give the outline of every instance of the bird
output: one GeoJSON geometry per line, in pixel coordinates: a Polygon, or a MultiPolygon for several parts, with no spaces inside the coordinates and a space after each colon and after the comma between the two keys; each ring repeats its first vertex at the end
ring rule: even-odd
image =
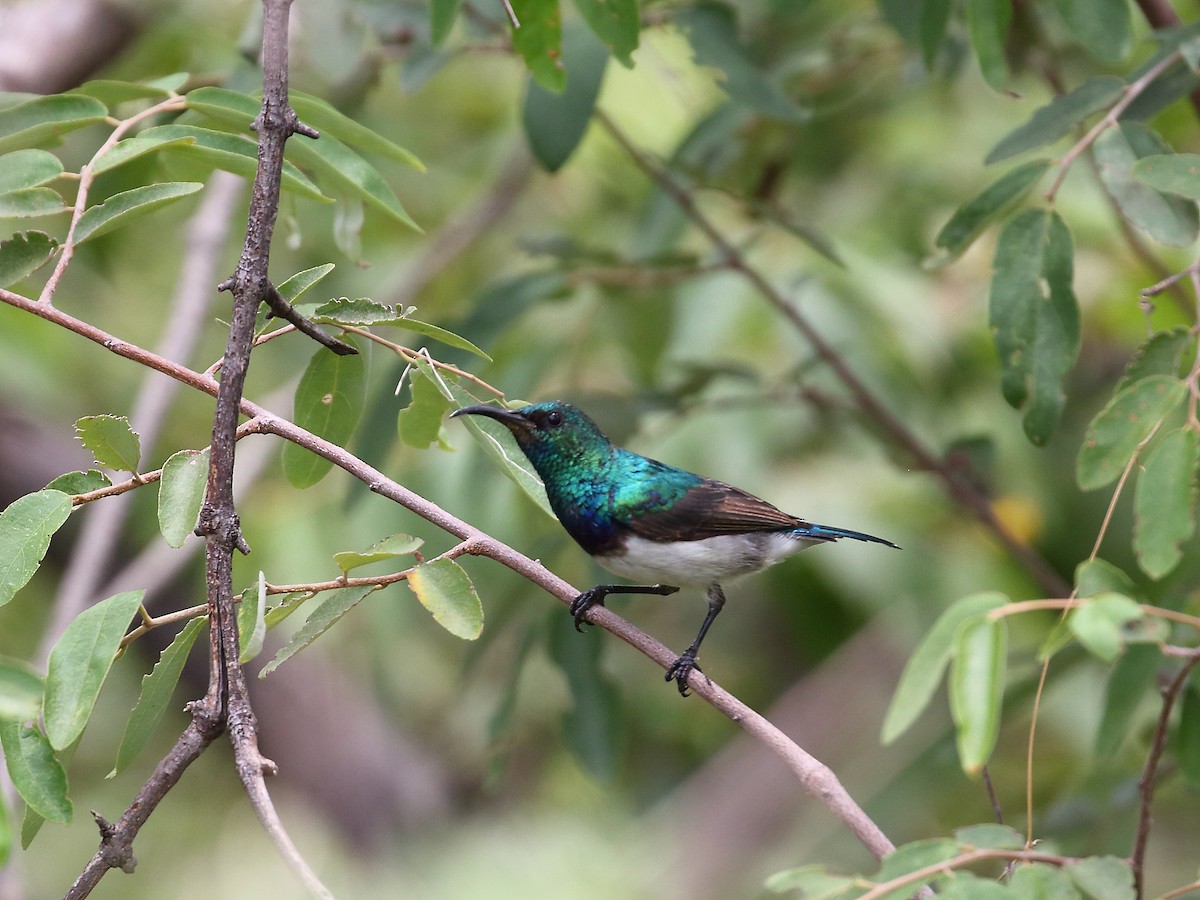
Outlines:
{"type": "Polygon", "coordinates": [[[604,569],[641,584],[600,584],[578,594],[569,606],[578,632],[591,609],[613,593],[671,595],[683,587],[705,588],[708,608],[694,641],[666,670],[665,681],[675,681],[681,695],[687,696],[692,670],[701,671],[697,661],[698,649],[726,602],[722,581],[763,570],[811,545],[848,539],[899,548],[892,542],[860,531],[809,523],[740,488],[663,463],[615,445],[581,409],[562,401],[548,401],[512,409],[486,404],[458,408],[450,417],[470,415],[491,418],[507,428],[544,483],[550,507],[571,538],[604,569]]]}

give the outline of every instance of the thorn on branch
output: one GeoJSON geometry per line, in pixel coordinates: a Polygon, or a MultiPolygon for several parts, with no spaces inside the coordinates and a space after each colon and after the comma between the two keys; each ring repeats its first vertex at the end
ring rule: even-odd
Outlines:
{"type": "Polygon", "coordinates": [[[133,874],[136,868],[137,858],[133,855],[131,845],[118,843],[117,828],[98,812],[92,809],[91,813],[98,827],[101,838],[101,849],[110,867],[119,868],[127,874],[133,874]]]}

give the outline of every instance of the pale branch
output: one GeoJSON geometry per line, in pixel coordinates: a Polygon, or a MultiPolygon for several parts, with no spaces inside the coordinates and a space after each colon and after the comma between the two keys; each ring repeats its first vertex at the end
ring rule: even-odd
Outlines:
{"type": "MultiPolygon", "coordinates": [[[[474,554],[499,562],[559,599],[566,606],[579,592],[539,563],[458,518],[378,471],[347,451],[316,436],[244,398],[240,408],[254,430],[276,435],[310,449],[369,486],[374,491],[396,502],[437,527],[461,539],[472,541],[474,554]]],[[[781,758],[797,777],[806,791],[832,811],[873,854],[881,858],[893,849],[892,843],[849,795],[831,770],[808,753],[761,715],[711,681],[698,674],[691,681],[691,689],[781,758]]],[[[215,379],[166,360],[57,309],[36,302],[7,290],[0,289],[0,301],[31,313],[78,334],[116,354],[169,375],[202,392],[215,396],[217,385],[215,379]]],[[[677,657],[670,649],[605,608],[594,607],[588,620],[632,645],[665,670],[677,657]]]]}
{"type": "Polygon", "coordinates": [[[724,267],[740,275],[801,334],[850,394],[859,411],[911,457],[916,468],[937,475],[952,498],[983,523],[1014,559],[1018,561],[1048,594],[1065,595],[1069,588],[1062,576],[1033,548],[1019,539],[999,518],[985,495],[944,458],[938,456],[896,415],[874,393],[801,311],[764,275],[699,207],[692,192],[681,184],[663,165],[636,146],[614,120],[601,110],[596,110],[595,118],[638,168],[680,207],[682,212],[716,249],[724,267]]]}

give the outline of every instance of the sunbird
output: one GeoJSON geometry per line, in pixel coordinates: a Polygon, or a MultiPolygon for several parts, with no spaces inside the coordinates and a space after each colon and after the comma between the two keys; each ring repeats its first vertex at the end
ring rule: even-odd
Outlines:
{"type": "Polygon", "coordinates": [[[888,540],[857,531],[806,522],[741,489],[617,447],[586,414],[571,404],[553,400],[513,410],[479,404],[458,409],[450,416],[475,415],[491,418],[506,426],[543,481],[552,510],[571,537],[603,568],[620,576],[647,584],[620,585],[600,584],[579,594],[569,606],[579,631],[589,609],[616,593],[672,595],[682,586],[707,588],[708,611],[693,642],[666,671],[665,681],[675,681],[681,695],[686,696],[700,645],[726,602],[721,581],[763,570],[813,544],[849,539],[898,547],[888,540]]]}

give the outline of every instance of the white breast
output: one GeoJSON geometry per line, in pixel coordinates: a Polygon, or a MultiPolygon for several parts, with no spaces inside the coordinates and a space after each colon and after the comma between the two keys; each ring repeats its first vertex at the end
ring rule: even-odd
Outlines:
{"type": "Polygon", "coordinates": [[[681,586],[701,586],[762,570],[816,542],[772,531],[738,535],[724,535],[695,541],[660,543],[630,536],[622,553],[595,557],[597,562],[611,572],[634,581],[645,583],[659,582],[681,586]]]}

